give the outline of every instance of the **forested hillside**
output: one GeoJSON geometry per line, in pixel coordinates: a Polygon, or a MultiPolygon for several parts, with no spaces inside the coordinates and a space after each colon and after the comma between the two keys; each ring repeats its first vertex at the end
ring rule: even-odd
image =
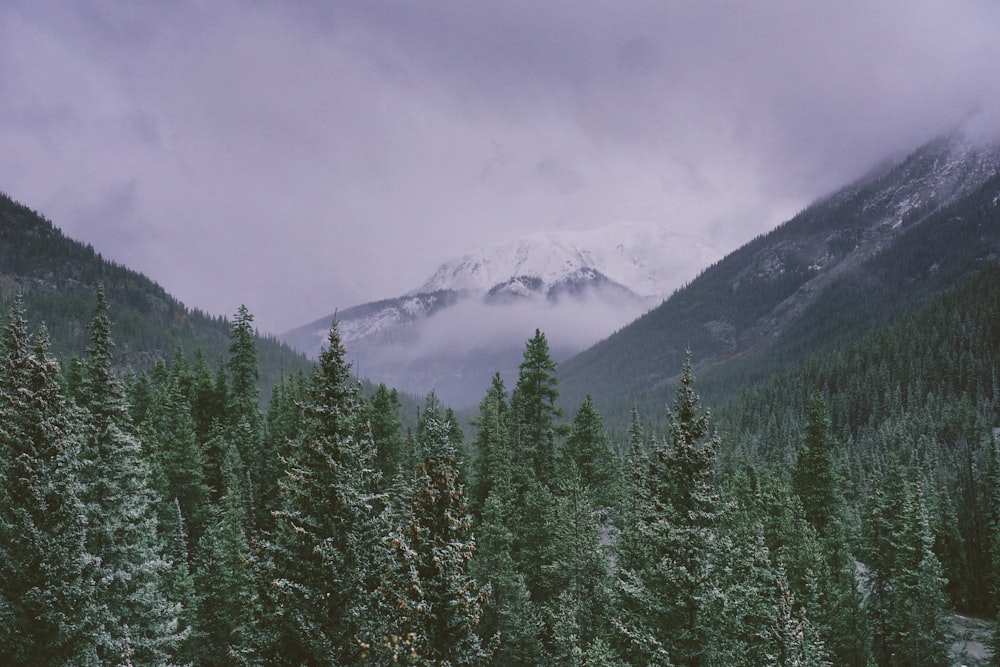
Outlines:
{"type": "Polygon", "coordinates": [[[108,303],[99,294],[85,355],[62,369],[49,353],[47,332],[30,333],[19,304],[7,315],[0,350],[0,660],[7,664],[716,665],[945,665],[970,658],[954,654],[951,609],[996,615],[994,583],[1000,573],[1000,450],[992,432],[997,422],[998,272],[991,269],[896,325],[742,393],[714,416],[702,405],[689,357],[669,405],[656,416],[635,411],[623,440],[610,436],[589,397],[570,415],[560,415],[557,371],[542,331],[527,342],[516,385],[508,390],[498,376],[481,401],[472,442],[464,443],[455,415],[430,395],[412,432],[403,428],[398,396],[383,386],[366,398],[353,378],[335,324],[316,368],[287,376],[262,412],[255,377],[260,363],[249,319],[242,312],[231,327],[225,372],[214,377],[204,365],[162,364],[123,383],[111,370],[112,324],[108,303]]]}
{"type": "Polygon", "coordinates": [[[711,267],[661,305],[611,337],[563,364],[559,374],[570,406],[589,393],[614,424],[623,426],[634,402],[649,408],[664,404],[679,373],[685,350],[690,349],[706,388],[706,395],[719,402],[731,391],[787,369],[791,365],[865,333],[908,312],[983,267],[1000,263],[1000,151],[973,149],[951,140],[940,140],[923,147],[897,165],[818,202],[768,234],[758,237],[711,267]]]}
{"type": "Polygon", "coordinates": [[[315,366],[255,334],[252,315],[242,306],[230,322],[190,312],[141,276],[105,262],[23,207],[4,199],[1,254],[6,312],[0,336],[0,663],[58,665],[501,665],[870,666],[984,664],[995,651],[961,653],[953,621],[958,611],[997,629],[1000,556],[1000,176],[985,176],[973,187],[962,179],[990,162],[956,158],[944,144],[926,148],[884,175],[849,188],[726,258],[652,313],[571,363],[562,378],[542,330],[528,340],[512,387],[495,375],[468,424],[431,393],[419,408],[388,386],[363,386],[353,373],[336,322],[315,366]],[[931,177],[939,197],[920,200],[914,181],[931,177]]]}
{"type": "MultiPolygon", "coordinates": [[[[199,349],[214,369],[227,353],[229,323],[226,318],[206,314],[196,309],[189,309],[148,278],[126,267],[107,261],[91,247],[64,236],[52,223],[28,208],[0,193],[0,301],[8,307],[17,295],[22,296],[26,320],[33,326],[45,323],[52,342],[52,354],[65,361],[72,355],[82,355],[88,341],[86,326],[92,316],[94,296],[101,285],[115,313],[117,345],[112,355],[115,369],[151,370],[158,360],[169,360],[179,353],[190,360],[199,349]]],[[[282,376],[307,367],[310,362],[271,336],[261,336],[259,342],[261,380],[266,396],[282,376]]],[[[233,304],[233,314],[241,304],[233,304]]]]}

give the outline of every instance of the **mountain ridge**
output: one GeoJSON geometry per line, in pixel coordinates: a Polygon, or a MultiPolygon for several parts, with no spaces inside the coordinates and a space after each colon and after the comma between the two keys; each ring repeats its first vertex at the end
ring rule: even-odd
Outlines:
{"type": "MultiPolygon", "coordinates": [[[[963,264],[965,256],[989,256],[1000,248],[996,208],[1000,199],[1000,146],[979,146],[955,136],[929,142],[904,158],[817,201],[785,223],[745,244],[708,268],[654,310],[559,366],[566,406],[590,393],[604,410],[621,415],[629,403],[650,392],[660,394],[679,371],[685,349],[691,349],[696,364],[710,375],[733,363],[747,365],[778,340],[789,349],[809,350],[805,340],[819,341],[821,337],[807,332],[825,327],[832,339],[860,329],[903,308],[921,290],[942,289],[946,276],[939,263],[963,264]],[[980,230],[974,221],[984,205],[989,222],[980,230]],[[940,228],[954,228],[950,238],[931,239],[940,228]],[[898,276],[906,276],[909,285],[900,285],[898,276]],[[891,271],[884,267],[889,261],[898,263],[891,271]],[[976,247],[975,234],[986,240],[976,247]],[[831,305],[839,297],[840,313],[831,305]]],[[[953,280],[974,269],[967,266],[948,275],[953,280]]],[[[782,362],[771,360],[771,371],[782,362]]]]}
{"type": "Polygon", "coordinates": [[[548,329],[550,343],[561,358],[568,357],[652,307],[719,253],[692,237],[649,223],[623,221],[600,228],[578,232],[547,232],[492,246],[443,263],[422,285],[401,296],[358,305],[318,319],[281,335],[282,341],[312,356],[318,355],[331,322],[336,318],[348,352],[364,374],[419,395],[434,389],[444,401],[465,402],[487,387],[490,378],[496,371],[513,380],[525,342],[536,328],[548,329]],[[586,317],[589,307],[602,317],[586,317]]]}

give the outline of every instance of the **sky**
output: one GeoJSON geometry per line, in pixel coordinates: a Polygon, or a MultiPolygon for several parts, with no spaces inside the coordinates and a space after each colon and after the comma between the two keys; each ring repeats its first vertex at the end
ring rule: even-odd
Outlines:
{"type": "Polygon", "coordinates": [[[724,253],[793,216],[811,201],[941,134],[958,130],[988,140],[1000,135],[1000,4],[992,0],[777,1],[645,0],[364,1],[192,0],[3,0],[0,4],[0,190],[50,219],[69,236],[91,244],[107,258],[141,271],[184,302],[214,315],[230,315],[246,303],[262,331],[278,333],[362,302],[398,296],[420,285],[447,259],[538,231],[591,229],[624,220],[650,222],[694,235],[724,253]]]}

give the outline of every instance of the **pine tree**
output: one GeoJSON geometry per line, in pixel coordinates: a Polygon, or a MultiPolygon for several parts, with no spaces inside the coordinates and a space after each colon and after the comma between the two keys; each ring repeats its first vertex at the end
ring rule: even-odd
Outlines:
{"type": "Polygon", "coordinates": [[[475,516],[480,516],[487,499],[496,484],[503,483],[512,484],[513,478],[510,444],[510,416],[505,387],[500,374],[496,373],[486,394],[480,403],[478,416],[474,423],[477,432],[472,444],[475,455],[470,494],[470,505],[475,516]]]}
{"type": "Polygon", "coordinates": [[[112,371],[112,342],[107,303],[101,290],[91,328],[91,345],[86,354],[79,400],[83,409],[82,424],[84,439],[81,455],[84,489],[83,497],[88,526],[86,547],[93,559],[92,596],[95,607],[92,619],[96,626],[98,660],[108,665],[128,652],[135,665],[165,665],[171,662],[171,654],[186,632],[178,623],[179,605],[170,600],[164,585],[170,565],[162,556],[163,547],[158,538],[154,501],[149,485],[149,470],[142,452],[142,445],[135,436],[123,387],[112,371]]]}
{"type": "Polygon", "coordinates": [[[381,538],[388,532],[381,523],[387,501],[376,493],[378,483],[373,442],[359,423],[361,414],[357,383],[352,379],[335,322],[311,381],[308,400],[303,409],[304,425],[286,460],[279,507],[274,513],[275,527],[257,572],[265,595],[265,618],[257,642],[260,659],[271,664],[346,664],[358,660],[361,651],[360,643],[380,574],[372,565],[384,547],[381,538]]]}
{"type": "MultiPolygon", "coordinates": [[[[205,524],[210,490],[205,480],[206,463],[202,448],[196,439],[195,425],[191,416],[189,403],[184,396],[180,381],[175,377],[157,395],[157,405],[149,412],[152,420],[146,441],[152,451],[153,475],[162,505],[168,510],[172,510],[175,502],[179,503],[181,512],[189,527],[189,548],[200,538],[205,524]]],[[[163,523],[169,527],[176,519],[173,511],[166,511],[166,516],[170,517],[169,523],[163,523]]]]}
{"type": "Polygon", "coordinates": [[[377,447],[377,457],[376,464],[385,479],[390,479],[402,472],[405,444],[402,421],[399,416],[400,400],[395,389],[389,390],[383,382],[374,391],[368,404],[367,415],[373,439],[377,447]]]}
{"type": "Polygon", "coordinates": [[[181,627],[185,629],[173,653],[174,659],[181,664],[188,664],[194,661],[198,653],[197,647],[203,638],[195,631],[198,600],[189,555],[189,538],[179,500],[175,499],[173,504],[175,520],[168,547],[170,566],[164,577],[165,589],[170,600],[175,601],[179,606],[178,618],[181,627]]]}
{"type": "Polygon", "coordinates": [[[255,596],[249,563],[250,547],[246,533],[247,523],[243,467],[235,447],[227,443],[223,472],[226,483],[221,502],[197,547],[194,577],[201,600],[198,610],[197,627],[199,631],[201,648],[197,664],[208,666],[239,664],[246,658],[251,658],[249,647],[252,642],[252,625],[260,616],[259,602],[255,596]]]}
{"type": "Polygon", "coordinates": [[[241,305],[236,314],[230,328],[229,360],[226,365],[230,382],[227,394],[228,437],[237,447],[250,477],[252,488],[252,506],[257,510],[257,516],[253,517],[254,523],[262,527],[270,525],[269,505],[277,498],[277,472],[274,468],[272,452],[264,451],[263,421],[260,409],[257,382],[259,378],[259,358],[254,336],[253,317],[245,305],[241,305]]]}
{"type": "Polygon", "coordinates": [[[841,515],[842,498],[837,489],[837,477],[833,469],[833,456],[834,441],[825,402],[819,393],[814,393],[807,411],[807,421],[805,437],[799,452],[793,475],[794,488],[802,502],[807,520],[814,526],[821,537],[825,537],[828,532],[828,525],[841,515]]]}
{"type": "Polygon", "coordinates": [[[543,622],[540,613],[531,600],[525,577],[518,569],[512,555],[515,537],[510,527],[514,521],[512,487],[509,483],[499,483],[491,492],[482,511],[482,520],[477,529],[477,549],[470,567],[477,580],[491,592],[483,608],[480,636],[484,645],[495,645],[493,665],[529,667],[542,664],[544,649],[542,645],[543,622]]]}
{"type": "Polygon", "coordinates": [[[475,550],[475,542],[471,531],[472,525],[463,490],[459,482],[454,433],[432,394],[421,416],[420,443],[424,461],[417,466],[408,538],[413,551],[421,594],[414,620],[417,653],[426,664],[483,665],[488,663],[488,653],[482,648],[478,634],[483,598],[469,572],[469,564],[475,550]]]}
{"type": "Polygon", "coordinates": [[[603,506],[610,504],[617,475],[617,465],[614,454],[609,444],[601,416],[594,406],[592,398],[589,394],[574,417],[563,451],[562,462],[564,470],[570,467],[575,467],[584,485],[592,490],[596,500],[603,506]]]}
{"type": "Polygon", "coordinates": [[[548,597],[555,602],[548,609],[553,638],[553,651],[555,664],[579,664],[586,649],[595,639],[607,637],[606,611],[611,607],[611,584],[608,560],[601,543],[604,526],[589,488],[585,486],[581,475],[571,469],[567,477],[560,481],[552,514],[548,522],[553,535],[549,557],[542,569],[547,578],[547,586],[551,592],[548,597]]]}
{"type": "Polygon", "coordinates": [[[668,414],[670,442],[668,446],[654,446],[650,460],[650,469],[643,495],[644,503],[620,540],[618,591],[623,604],[617,625],[623,636],[624,654],[634,654],[649,664],[705,665],[711,641],[713,621],[703,603],[709,596],[709,570],[716,539],[715,522],[718,499],[713,480],[713,465],[719,442],[716,436],[709,438],[709,414],[700,410],[699,399],[693,388],[694,379],[689,354],[685,361],[673,408],[668,414]]]}
{"type": "Polygon", "coordinates": [[[533,478],[551,487],[555,482],[555,462],[557,429],[556,420],[561,414],[556,402],[558,395],[555,361],[551,358],[546,337],[541,331],[536,329],[535,334],[527,343],[522,362],[519,367],[519,377],[511,397],[512,421],[517,460],[522,457],[531,463],[530,472],[533,478]]]}
{"type": "Polygon", "coordinates": [[[85,523],[77,466],[80,446],[74,421],[60,387],[58,365],[48,354],[48,336],[42,329],[31,351],[20,301],[13,307],[0,350],[0,517],[0,662],[6,664],[67,665],[97,665],[96,644],[90,619],[89,583],[86,576],[85,523]]]}
{"type": "Polygon", "coordinates": [[[933,552],[933,534],[930,529],[927,506],[921,483],[905,478],[906,469],[897,463],[890,465],[869,501],[865,518],[866,563],[869,569],[869,586],[868,605],[872,622],[876,659],[879,665],[939,665],[947,662],[953,631],[948,614],[946,597],[943,591],[945,582],[939,561],[933,552]]]}
{"type": "Polygon", "coordinates": [[[928,511],[922,485],[918,482],[912,485],[904,502],[904,526],[897,552],[895,566],[893,625],[889,638],[895,649],[895,663],[920,667],[947,664],[954,631],[948,610],[948,602],[944,591],[945,581],[940,563],[933,551],[934,538],[930,527],[928,511]]]}

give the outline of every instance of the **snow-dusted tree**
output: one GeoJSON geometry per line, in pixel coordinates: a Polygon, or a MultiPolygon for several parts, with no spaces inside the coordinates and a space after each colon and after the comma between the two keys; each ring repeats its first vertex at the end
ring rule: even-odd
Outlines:
{"type": "Polygon", "coordinates": [[[906,479],[907,469],[897,461],[889,465],[868,502],[865,517],[865,561],[868,568],[869,595],[866,601],[872,622],[875,657],[879,665],[938,665],[947,663],[953,628],[948,617],[947,600],[943,590],[945,582],[940,563],[932,550],[933,540],[922,482],[906,479]]]}
{"type": "Polygon", "coordinates": [[[258,569],[265,598],[264,620],[257,642],[261,660],[276,665],[348,664],[358,660],[373,593],[379,587],[379,570],[372,565],[385,548],[381,538],[389,532],[382,523],[387,499],[375,493],[378,485],[374,446],[360,420],[361,411],[357,382],[351,377],[336,322],[311,380],[308,399],[302,407],[304,421],[299,437],[291,444],[280,486],[279,507],[274,513],[275,526],[258,569]]]}
{"type": "Polygon", "coordinates": [[[163,548],[159,541],[154,503],[148,480],[149,470],[139,441],[135,435],[123,387],[112,371],[112,342],[107,303],[101,290],[90,331],[92,343],[84,360],[82,384],[77,401],[83,409],[82,421],[83,445],[81,454],[88,551],[93,558],[92,593],[95,608],[92,619],[96,626],[98,658],[105,664],[114,664],[128,648],[133,665],[170,665],[172,652],[189,629],[178,626],[179,604],[170,600],[165,585],[171,564],[162,557],[163,548]]]}
{"type": "Polygon", "coordinates": [[[487,664],[488,656],[481,646],[478,631],[483,599],[476,582],[469,573],[469,564],[475,549],[475,541],[471,531],[472,523],[463,489],[458,479],[459,465],[451,426],[432,393],[421,415],[421,437],[418,443],[423,461],[417,465],[412,498],[412,508],[408,536],[413,552],[421,594],[414,620],[417,651],[426,664],[471,665],[487,664]]]}
{"type": "Polygon", "coordinates": [[[584,482],[581,475],[571,466],[564,478],[560,480],[556,490],[556,501],[549,522],[553,535],[548,562],[542,567],[550,591],[548,613],[552,630],[552,648],[555,664],[566,665],[581,664],[583,653],[594,640],[607,638],[608,625],[607,610],[611,608],[611,583],[608,558],[601,544],[603,524],[590,488],[584,482]]]}
{"type": "Polygon", "coordinates": [[[705,602],[711,593],[709,572],[716,541],[716,514],[718,499],[713,480],[713,466],[718,445],[717,436],[709,437],[709,413],[700,411],[689,354],[685,361],[673,408],[668,414],[670,443],[664,446],[654,444],[641,507],[626,525],[619,543],[619,595],[622,602],[617,624],[624,638],[624,653],[650,664],[704,665],[711,645],[713,619],[705,602]]]}
{"type": "Polygon", "coordinates": [[[58,364],[47,353],[48,339],[44,330],[38,334],[33,350],[29,350],[30,343],[20,303],[13,308],[0,348],[0,664],[67,665],[98,665],[90,614],[89,583],[86,578],[85,525],[77,471],[79,444],[70,410],[60,388],[58,364]]]}

